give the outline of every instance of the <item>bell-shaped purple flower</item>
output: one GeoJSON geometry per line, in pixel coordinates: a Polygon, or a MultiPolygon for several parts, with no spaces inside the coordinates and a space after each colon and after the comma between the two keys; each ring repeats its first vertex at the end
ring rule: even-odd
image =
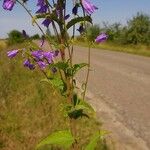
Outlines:
{"type": "Polygon", "coordinates": [[[81,35],[84,31],[84,28],[82,22],[77,30],[78,31],[79,31],[81,35]]]}
{"type": "Polygon", "coordinates": [[[45,0],[38,0],[37,5],[38,6],[43,6],[45,4],[45,0]]]}
{"type": "Polygon", "coordinates": [[[35,12],[38,13],[46,13],[48,9],[48,6],[46,5],[41,5],[40,8],[35,12]]]}
{"type": "Polygon", "coordinates": [[[8,51],[7,54],[8,57],[11,58],[15,57],[19,51],[20,50],[11,50],[13,51],[8,51]]]}
{"type": "Polygon", "coordinates": [[[13,8],[15,3],[15,0],[4,0],[3,3],[3,7],[5,10],[9,10],[10,12],[13,8]]]}
{"type": "Polygon", "coordinates": [[[64,19],[66,20],[71,16],[69,14],[65,16],[64,19]]]}
{"type": "Polygon", "coordinates": [[[48,18],[46,19],[42,22],[43,25],[48,28],[51,22],[52,21],[48,18]]]}
{"type": "Polygon", "coordinates": [[[34,51],[31,53],[33,57],[35,57],[37,61],[40,60],[42,60],[44,58],[43,51],[41,50],[36,50],[38,51],[34,51]]]}
{"type": "Polygon", "coordinates": [[[99,9],[88,0],[82,0],[82,4],[86,13],[89,15],[90,15],[97,9],[99,9]]]}
{"type": "Polygon", "coordinates": [[[77,15],[78,11],[79,4],[77,4],[73,7],[72,12],[72,14],[77,15]]]}
{"type": "Polygon", "coordinates": [[[43,61],[38,61],[37,63],[41,69],[45,69],[48,64],[43,61]]]}
{"type": "Polygon", "coordinates": [[[23,31],[22,29],[22,34],[25,39],[29,38],[29,37],[24,29],[23,31]]]}
{"type": "Polygon", "coordinates": [[[53,52],[44,52],[44,57],[48,62],[50,65],[53,61],[53,56],[54,56],[53,52]]]}
{"type": "Polygon", "coordinates": [[[95,42],[100,43],[106,41],[108,37],[109,36],[104,33],[102,33],[98,36],[97,37],[95,40],[95,42]]]}
{"type": "Polygon", "coordinates": [[[34,70],[35,69],[35,65],[30,63],[30,60],[28,59],[26,59],[23,64],[25,68],[26,67],[30,69],[30,70],[34,70]]]}

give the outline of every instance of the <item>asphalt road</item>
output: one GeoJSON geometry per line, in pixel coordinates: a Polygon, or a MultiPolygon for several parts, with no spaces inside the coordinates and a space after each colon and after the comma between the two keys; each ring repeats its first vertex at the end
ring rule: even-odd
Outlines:
{"type": "MultiPolygon", "coordinates": [[[[104,126],[112,132],[113,138],[115,137],[118,141],[119,145],[116,144],[118,150],[150,150],[150,58],[141,56],[134,55],[118,52],[103,50],[95,49],[91,49],[91,70],[90,74],[89,79],[87,98],[96,110],[98,114],[99,119],[103,120],[104,126]]],[[[74,62],[87,62],[88,49],[83,47],[76,46],[74,52],[74,62]]],[[[80,83],[84,82],[84,78],[87,71],[83,70],[77,76],[77,78],[80,83]]],[[[44,45],[47,50],[49,48],[47,44],[44,45]]]]}
{"type": "MultiPolygon", "coordinates": [[[[100,101],[102,101],[110,108],[112,108],[119,117],[117,117],[118,121],[122,123],[125,127],[131,131],[136,138],[144,141],[140,143],[137,139],[136,144],[142,145],[143,142],[144,144],[146,146],[135,148],[143,150],[145,149],[150,149],[150,58],[139,56],[124,53],[108,51],[106,50],[102,50],[92,49],[91,58],[91,70],[90,74],[88,91],[90,91],[94,96],[94,97],[98,99],[94,105],[98,108],[102,106],[100,101]]],[[[87,48],[75,47],[75,57],[74,62],[87,62],[87,48]]],[[[81,83],[83,80],[83,76],[85,75],[85,71],[83,71],[78,75],[78,79],[81,83]]],[[[133,142],[131,140],[127,139],[128,144],[133,142]]],[[[103,119],[103,113],[101,117],[103,119]]]]}

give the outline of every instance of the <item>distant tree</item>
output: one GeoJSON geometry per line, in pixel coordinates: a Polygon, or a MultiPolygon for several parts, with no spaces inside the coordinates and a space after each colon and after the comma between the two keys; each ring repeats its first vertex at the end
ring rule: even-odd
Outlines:
{"type": "Polygon", "coordinates": [[[31,36],[31,39],[36,40],[36,39],[40,39],[40,38],[39,34],[34,34],[36,35],[31,36]]]}
{"type": "Polygon", "coordinates": [[[111,41],[116,42],[120,42],[121,40],[122,30],[123,28],[121,24],[119,23],[115,23],[111,25],[107,24],[109,23],[104,22],[103,24],[104,26],[103,30],[107,33],[109,37],[108,40],[111,41]]]}
{"type": "Polygon", "coordinates": [[[129,43],[137,44],[140,43],[144,44],[144,43],[146,44],[150,44],[150,17],[147,15],[141,13],[137,13],[137,15],[132,19],[128,21],[127,31],[125,35],[126,37],[126,42],[129,43]]]}
{"type": "Polygon", "coordinates": [[[100,25],[94,24],[96,25],[87,25],[87,36],[90,40],[94,41],[95,39],[99,34],[101,30],[99,26],[100,25]]]}
{"type": "Polygon", "coordinates": [[[8,43],[9,45],[18,43],[22,43],[24,40],[23,34],[19,31],[17,30],[13,30],[9,32],[8,35],[8,43]]]}

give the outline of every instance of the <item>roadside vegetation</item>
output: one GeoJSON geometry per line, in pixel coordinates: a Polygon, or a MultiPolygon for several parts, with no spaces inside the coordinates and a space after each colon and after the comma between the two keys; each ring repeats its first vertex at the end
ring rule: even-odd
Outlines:
{"type": "MultiPolygon", "coordinates": [[[[103,23],[103,27],[101,27],[98,25],[94,25],[92,26],[88,25],[88,31],[87,31],[90,38],[90,39],[94,40],[96,36],[97,36],[99,32],[105,32],[107,33],[109,38],[108,39],[105,43],[99,44],[93,44],[93,47],[102,49],[118,51],[130,53],[140,55],[146,56],[150,56],[150,16],[147,15],[142,13],[136,13],[138,14],[131,19],[127,21],[127,25],[122,25],[119,23],[115,23],[111,25],[108,23],[103,23]]],[[[81,45],[84,46],[88,46],[88,43],[85,43],[84,38],[83,36],[79,36],[76,38],[76,42],[81,45]]]]}
{"type": "Polygon", "coordinates": [[[6,45],[6,40],[0,40],[0,50],[1,50],[5,48],[7,44],[6,45]]]}
{"type": "MultiPolygon", "coordinates": [[[[25,47],[26,43],[26,42],[20,44],[16,44],[3,48],[1,48],[0,53],[0,115],[0,149],[3,150],[33,150],[38,142],[40,141],[51,133],[60,129],[67,129],[68,125],[68,120],[64,118],[64,115],[62,110],[61,103],[63,98],[56,95],[56,91],[48,84],[44,82],[41,82],[42,76],[41,72],[35,71],[30,71],[22,67],[23,65],[21,56],[11,60],[7,58],[6,53],[6,49],[12,49],[25,47]]],[[[97,130],[101,129],[101,123],[96,121],[95,116],[89,120],[88,118],[83,118],[78,120],[78,125],[77,127],[79,131],[78,134],[82,135],[80,141],[80,147],[85,146],[90,139],[89,139],[97,130]]],[[[106,141],[103,139],[99,142],[97,150],[107,150],[106,141]]],[[[58,150],[58,148],[45,146],[43,150],[50,150],[48,149],[58,150]]]]}

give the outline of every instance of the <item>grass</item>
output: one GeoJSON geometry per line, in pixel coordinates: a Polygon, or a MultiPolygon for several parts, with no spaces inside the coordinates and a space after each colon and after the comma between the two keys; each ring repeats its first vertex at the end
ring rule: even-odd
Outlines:
{"type": "Polygon", "coordinates": [[[0,50],[6,48],[7,44],[6,46],[6,41],[4,40],[0,40],[0,50]]]}
{"type": "MultiPolygon", "coordinates": [[[[30,71],[24,68],[22,64],[22,56],[18,56],[14,59],[9,59],[7,58],[5,49],[1,49],[0,52],[0,113],[0,150],[33,150],[38,142],[45,137],[54,131],[68,128],[68,123],[67,119],[65,119],[61,110],[61,103],[63,100],[63,98],[58,98],[58,97],[53,90],[49,84],[39,82],[43,77],[41,73],[37,70],[33,71],[30,71]]],[[[89,119],[85,118],[78,121],[79,123],[78,128],[81,136],[80,143],[81,148],[88,143],[87,142],[91,135],[96,131],[101,128],[101,124],[93,118],[89,119]]],[[[101,144],[98,148],[98,150],[106,150],[107,148],[106,144],[101,144]]],[[[6,48],[11,49],[20,47],[24,47],[24,44],[20,45],[16,45],[6,48]]],[[[43,150],[50,150],[48,147],[43,150]]],[[[58,150],[57,148],[53,148],[53,150],[58,150]]]]}
{"type": "MultiPolygon", "coordinates": [[[[118,44],[110,42],[106,42],[99,44],[95,44],[91,47],[96,48],[106,50],[116,51],[121,52],[133,54],[144,56],[150,57],[150,46],[144,45],[126,45],[118,44]]],[[[83,42],[81,42],[77,41],[77,45],[79,45],[87,47],[88,45],[87,43],[83,42]]]]}

